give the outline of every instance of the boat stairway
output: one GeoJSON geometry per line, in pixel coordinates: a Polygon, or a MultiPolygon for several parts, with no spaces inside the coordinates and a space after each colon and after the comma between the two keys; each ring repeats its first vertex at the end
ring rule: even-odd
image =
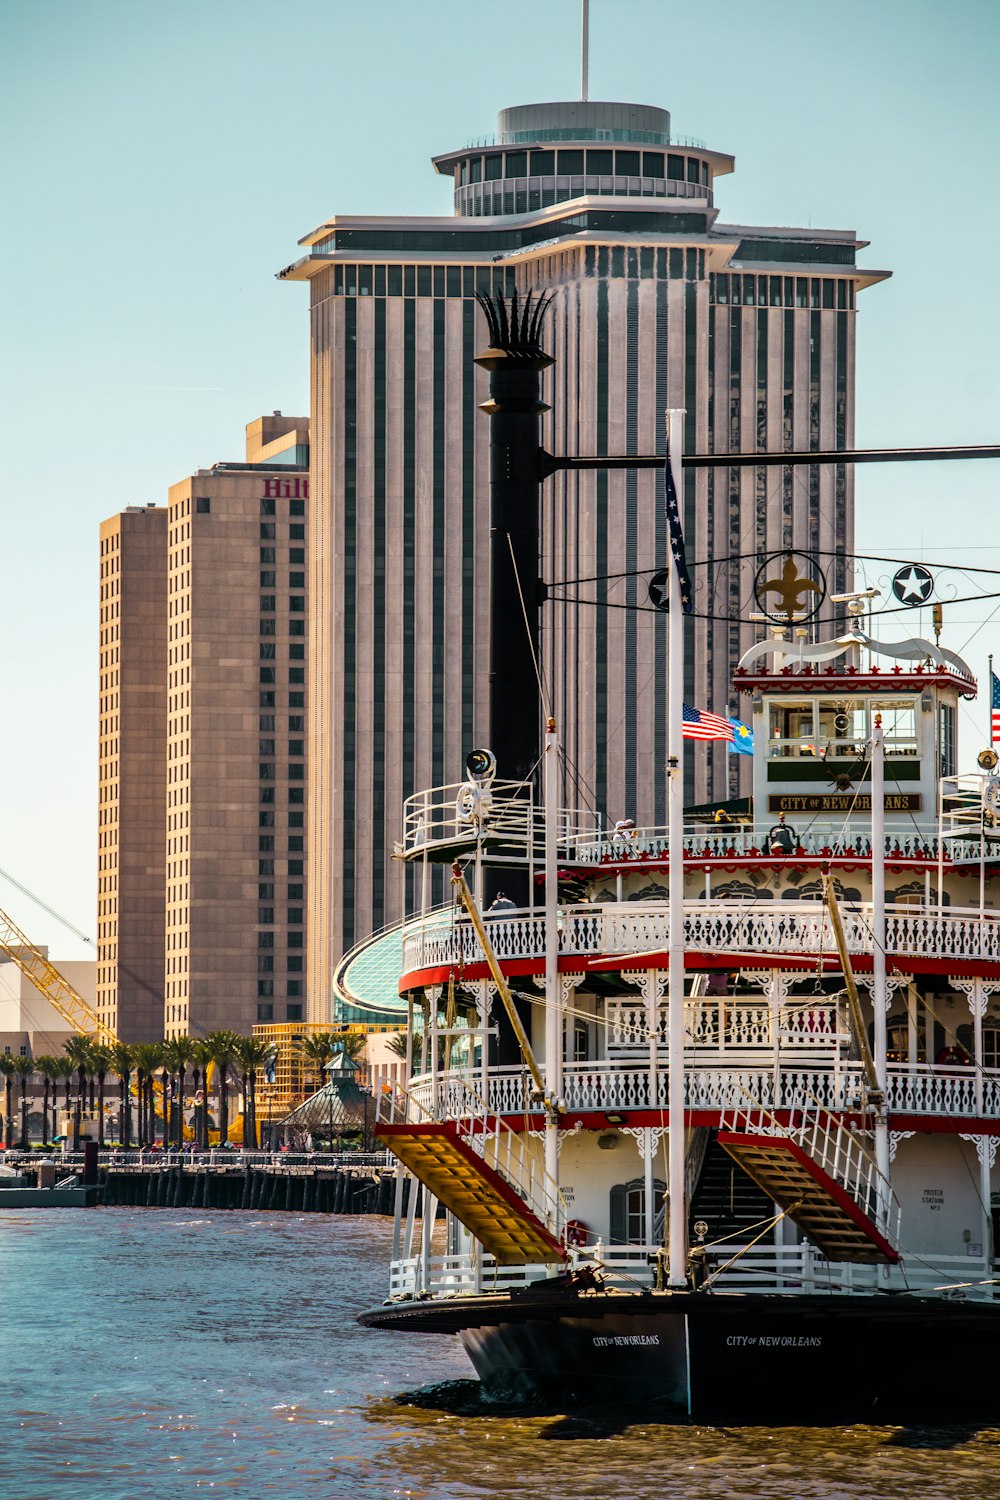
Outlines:
{"type": "Polygon", "coordinates": [[[718,1143],[773,1202],[778,1204],[829,1261],[894,1264],[900,1260],[887,1224],[884,1232],[876,1221],[879,1197],[884,1192],[884,1217],[898,1223],[898,1206],[869,1156],[852,1131],[822,1111],[800,1116],[787,1127],[779,1125],[769,1112],[739,1110],[724,1118],[717,1137],[718,1143]]]}
{"type": "Polygon", "coordinates": [[[409,1119],[416,1103],[398,1088],[388,1110],[392,1115],[396,1101],[403,1101],[402,1119],[378,1119],[374,1132],[412,1174],[485,1248],[500,1265],[532,1263],[553,1264],[567,1259],[563,1235],[568,1215],[556,1189],[546,1175],[530,1145],[486,1109],[471,1089],[466,1089],[466,1112],[459,1119],[409,1119]]]}
{"type": "Polygon", "coordinates": [[[690,1199],[689,1216],[692,1243],[701,1237],[694,1232],[693,1225],[700,1222],[709,1225],[705,1237],[709,1242],[724,1240],[750,1240],[759,1225],[773,1217],[773,1198],[764,1192],[718,1141],[717,1132],[713,1131],[707,1145],[695,1189],[690,1199]]]}

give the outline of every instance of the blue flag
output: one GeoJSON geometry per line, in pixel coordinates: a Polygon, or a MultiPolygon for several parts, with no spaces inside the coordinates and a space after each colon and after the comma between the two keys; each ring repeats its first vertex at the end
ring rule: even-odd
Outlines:
{"type": "Polygon", "coordinates": [[[752,730],[738,719],[730,718],[729,722],[732,727],[733,735],[732,741],[728,747],[731,753],[746,755],[752,755],[754,747],[754,735],[752,730]]]}
{"type": "Polygon", "coordinates": [[[683,612],[690,613],[692,609],[692,588],[687,566],[677,492],[674,483],[670,462],[668,445],[665,467],[666,518],[670,545],[683,612]]]}

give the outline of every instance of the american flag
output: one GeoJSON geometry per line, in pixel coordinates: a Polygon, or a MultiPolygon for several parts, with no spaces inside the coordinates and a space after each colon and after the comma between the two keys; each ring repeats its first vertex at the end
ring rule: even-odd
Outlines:
{"type": "Polygon", "coordinates": [[[991,670],[991,744],[1000,743],[1000,679],[991,670]]]}
{"type": "Polygon", "coordinates": [[[678,498],[671,468],[668,443],[665,470],[666,517],[671,551],[679,587],[682,610],[685,614],[690,613],[692,608],[692,588],[686,560],[680,516],[678,498]]]}
{"type": "Polygon", "coordinates": [[[734,726],[728,718],[683,704],[683,737],[692,739],[709,740],[719,739],[729,741],[734,741],[734,726]]]}

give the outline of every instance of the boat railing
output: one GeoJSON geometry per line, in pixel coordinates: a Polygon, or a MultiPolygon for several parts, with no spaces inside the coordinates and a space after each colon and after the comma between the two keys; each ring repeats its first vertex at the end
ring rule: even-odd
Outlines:
{"type": "MultiPolygon", "coordinates": [[[[704,1245],[714,1294],[752,1290],[802,1294],[888,1291],[897,1294],[934,1294],[954,1300],[993,1301],[1000,1291],[994,1283],[989,1262],[981,1258],[936,1255],[932,1261],[905,1261],[893,1266],[829,1261],[808,1241],[792,1244],[727,1242],[718,1246],[704,1245]]],[[[550,1270],[538,1264],[501,1266],[478,1247],[472,1251],[431,1257],[425,1269],[419,1256],[393,1261],[390,1270],[390,1299],[438,1298],[508,1292],[545,1280],[550,1270]]],[[[599,1243],[577,1255],[576,1264],[596,1267],[607,1285],[621,1293],[647,1291],[652,1285],[658,1246],[624,1246],[599,1243]]]]}
{"type": "Polygon", "coordinates": [[[465,1075],[452,1072],[429,1081],[426,1089],[406,1088],[397,1084],[380,1098],[378,1123],[406,1124],[448,1121],[454,1126],[457,1137],[508,1183],[552,1234],[560,1237],[570,1216],[565,1198],[547,1171],[531,1137],[514,1130],[479,1094],[465,1075]]]}
{"type": "Polygon", "coordinates": [[[794,1108],[781,1120],[770,1110],[745,1098],[722,1112],[719,1129],[739,1134],[779,1137],[791,1140],[843,1190],[871,1221],[878,1225],[884,1237],[895,1246],[899,1240],[900,1205],[889,1181],[879,1169],[874,1156],[864,1144],[854,1121],[832,1114],[820,1100],[811,1097],[806,1105],[794,1108]]]}
{"type": "MultiPolygon", "coordinates": [[[[759,893],[754,900],[688,899],[685,903],[685,949],[715,958],[721,953],[731,954],[730,967],[739,968],[745,955],[768,955],[780,961],[782,953],[824,959],[833,951],[833,937],[825,905],[818,900],[775,900],[759,893]]],[[[669,900],[589,903],[560,908],[558,926],[560,959],[586,959],[664,955],[669,945],[669,900]]],[[[1000,962],[1000,912],[970,908],[907,905],[889,902],[886,911],[886,952],[899,961],[937,957],[955,960],[1000,962]]],[[[471,922],[455,917],[449,907],[405,931],[402,963],[405,972],[486,963],[471,922]]],[[[541,911],[515,909],[490,920],[490,939],[500,962],[544,958],[546,925],[541,911]]],[[[856,902],[841,908],[847,949],[853,954],[870,955],[873,917],[871,903],[856,902]]]]}
{"type": "MultiPolygon", "coordinates": [[[[404,802],[401,854],[412,858],[439,845],[474,844],[479,835],[493,845],[503,844],[522,849],[525,858],[541,861],[544,844],[544,808],[527,784],[499,779],[481,788],[470,782],[452,783],[415,792],[404,802]]],[[[586,809],[559,808],[556,818],[556,835],[560,861],[579,866],[617,865],[668,858],[669,830],[663,825],[636,826],[626,819],[611,827],[586,809]]],[[[940,857],[948,864],[976,863],[998,852],[964,825],[955,825],[943,839],[934,826],[912,828],[889,829],[884,840],[886,859],[934,866],[940,857]]],[[[752,826],[736,822],[724,824],[689,818],[684,822],[683,849],[686,860],[775,858],[771,837],[774,821],[752,826]]],[[[815,823],[793,834],[794,840],[786,855],[808,858],[871,859],[872,839],[863,830],[845,830],[842,823],[815,823]]]]}
{"type": "MultiPolygon", "coordinates": [[[[685,1108],[711,1114],[731,1106],[736,1084],[758,1106],[781,1110],[807,1108],[817,1099],[831,1112],[856,1112],[865,1082],[860,1063],[840,1049],[821,1057],[783,1056],[776,1065],[763,1049],[755,1058],[690,1056],[685,1071],[685,1108]]],[[[1000,1070],[905,1062],[888,1064],[887,1105],[890,1113],[956,1119],[1000,1120],[1000,1070]]],[[[570,1111],[616,1111],[667,1107],[666,1069],[660,1068],[652,1096],[648,1062],[603,1060],[565,1065],[562,1098],[570,1111]]],[[[534,1112],[529,1075],[520,1064],[490,1068],[488,1096],[490,1110],[513,1120],[534,1112]]],[[[451,1087],[452,1074],[438,1075],[436,1091],[429,1074],[412,1078],[409,1095],[431,1118],[434,1101],[440,1118],[449,1118],[462,1107],[463,1091],[451,1087]]]]}

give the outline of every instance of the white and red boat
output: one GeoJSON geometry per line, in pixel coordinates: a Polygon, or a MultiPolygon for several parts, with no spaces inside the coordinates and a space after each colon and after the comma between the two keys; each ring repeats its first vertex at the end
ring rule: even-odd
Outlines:
{"type": "MultiPolygon", "coordinates": [[[[411,1084],[384,1098],[379,1133],[401,1162],[389,1300],[361,1318],[369,1327],[459,1334],[488,1395],[569,1403],[648,1402],[668,1420],[786,1423],[998,1421],[1000,1396],[981,1372],[1000,1334],[994,1261],[1000,1098],[1000,783],[992,750],[980,756],[981,774],[957,776],[956,723],[977,685],[966,662],[928,639],[896,640],[896,617],[862,631],[857,613],[848,633],[822,640],[780,625],[742,657],[733,685],[755,745],[750,806],[686,816],[680,804],[684,742],[679,688],[670,703],[669,828],[602,827],[584,812],[558,806],[558,738],[549,721],[540,788],[494,779],[491,755],[471,755],[466,780],[410,798],[399,853],[404,860],[455,862],[455,903],[415,913],[405,930],[400,990],[411,1002],[411,1084]],[[528,903],[487,905],[499,882],[518,888],[528,903]]],[[[682,681],[680,589],[671,590],[671,680],[682,681]]]]}

